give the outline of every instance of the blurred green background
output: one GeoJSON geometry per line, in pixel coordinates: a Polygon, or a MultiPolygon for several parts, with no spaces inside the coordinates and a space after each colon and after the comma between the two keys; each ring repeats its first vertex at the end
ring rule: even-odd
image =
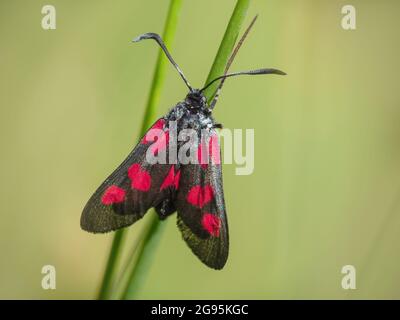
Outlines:
{"type": "MultiPolygon", "coordinates": [[[[224,165],[224,186],[230,226],[231,250],[227,266],[220,272],[209,269],[199,262],[182,240],[173,216],[166,221],[168,225],[139,298],[289,298],[400,298],[400,202],[400,92],[398,88],[400,46],[399,37],[399,1],[351,0],[357,11],[357,31],[344,31],[341,26],[341,8],[350,1],[253,0],[245,24],[258,12],[260,18],[231,69],[238,70],[264,66],[280,68],[288,73],[287,77],[246,77],[228,80],[214,116],[228,128],[255,128],[255,172],[249,176],[235,176],[235,165],[224,165]],[[357,290],[341,289],[341,267],[348,264],[355,265],[357,272],[357,290]]],[[[132,37],[145,32],[162,32],[169,1],[93,1],[23,1],[1,0],[0,5],[0,113],[1,147],[0,298],[95,298],[113,235],[93,235],[82,231],[79,226],[81,210],[94,190],[124,158],[137,141],[158,49],[154,43],[130,44],[132,37]],[[57,30],[46,31],[41,28],[41,7],[46,4],[55,5],[57,12],[57,30]],[[55,265],[57,272],[57,290],[41,289],[41,267],[47,264],[55,265]]],[[[201,87],[207,75],[235,3],[231,0],[188,0],[184,2],[172,53],[193,85],[201,87]]],[[[169,67],[159,111],[160,116],[186,95],[186,88],[175,71],[169,67]]],[[[142,220],[130,228],[129,242],[133,242],[143,224],[142,220]]]]}

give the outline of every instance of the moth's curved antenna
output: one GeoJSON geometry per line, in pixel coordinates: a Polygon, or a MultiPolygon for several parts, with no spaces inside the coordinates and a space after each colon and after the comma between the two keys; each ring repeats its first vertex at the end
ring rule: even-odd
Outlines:
{"type": "Polygon", "coordinates": [[[210,104],[210,109],[214,108],[217,102],[222,88],[226,78],[239,75],[250,75],[271,74],[286,75],[286,73],[276,69],[266,68],[254,70],[238,72],[228,74],[228,71],[245,39],[252,28],[258,17],[257,14],[252,20],[250,24],[247,28],[237,44],[234,49],[226,65],[223,75],[216,78],[211,81],[207,84],[199,91],[203,91],[215,82],[222,79],[210,104]]]}
{"type": "Polygon", "coordinates": [[[177,64],[173,59],[165,45],[165,44],[162,39],[158,34],[154,33],[145,33],[132,40],[134,42],[138,42],[142,40],[148,39],[152,39],[156,41],[164,52],[169,60],[178,72],[187,86],[192,93],[193,89],[186,78],[182,71],[177,64]]]}
{"type": "MultiPolygon", "coordinates": [[[[237,53],[242,45],[248,34],[252,28],[258,17],[258,15],[256,15],[252,20],[250,24],[247,28],[237,44],[234,49],[225,67],[224,73],[223,75],[227,74],[229,69],[235,58],[237,53]]],[[[212,109],[214,108],[220,94],[223,85],[226,78],[222,78],[222,80],[217,89],[213,99],[212,100],[210,104],[210,108],[212,109]]],[[[205,86],[208,87],[209,83],[205,86]]]]}
{"type": "MultiPolygon", "coordinates": [[[[282,75],[286,75],[286,73],[280,70],[271,68],[264,68],[260,69],[252,70],[236,72],[225,74],[216,78],[210,82],[203,88],[200,91],[202,92],[215,82],[222,79],[221,84],[226,78],[241,75],[256,75],[271,74],[282,75]]],[[[212,105],[211,103],[210,107],[210,109],[212,105]]],[[[216,96],[217,97],[213,99],[215,99],[218,97],[216,96]]]]}

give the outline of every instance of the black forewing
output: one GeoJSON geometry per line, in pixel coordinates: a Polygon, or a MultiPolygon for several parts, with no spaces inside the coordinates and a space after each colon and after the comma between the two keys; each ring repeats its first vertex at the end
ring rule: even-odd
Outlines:
{"type": "MultiPolygon", "coordinates": [[[[143,137],[138,144],[122,163],[100,186],[92,196],[84,208],[81,218],[81,226],[84,230],[95,233],[102,233],[112,231],[132,224],[139,219],[143,217],[147,210],[158,205],[166,198],[170,196],[171,192],[170,188],[166,188],[162,190],[159,189],[172,166],[165,164],[149,164],[146,160],[146,151],[152,143],[143,143],[143,137]],[[132,180],[128,175],[128,169],[137,164],[140,166],[139,175],[141,175],[142,184],[146,185],[143,176],[147,174],[150,178],[150,187],[146,190],[138,190],[132,187],[132,180]],[[124,191],[123,200],[115,203],[105,205],[102,200],[106,192],[112,185],[124,191]]],[[[159,119],[152,127],[160,128],[157,124],[164,119],[159,119]]]]}
{"type": "Polygon", "coordinates": [[[229,243],[228,226],[223,191],[221,164],[216,164],[210,163],[205,166],[198,164],[189,164],[181,167],[181,174],[180,185],[177,194],[176,205],[178,213],[177,218],[177,224],[182,233],[183,238],[196,256],[204,263],[208,266],[215,269],[222,269],[227,260],[229,249],[229,243]],[[213,229],[213,219],[219,221],[219,226],[213,229]],[[209,192],[210,186],[212,190],[212,197],[210,198],[209,192]],[[196,197],[196,190],[203,194],[196,197]],[[214,234],[210,233],[210,229],[214,230],[214,234]]]}

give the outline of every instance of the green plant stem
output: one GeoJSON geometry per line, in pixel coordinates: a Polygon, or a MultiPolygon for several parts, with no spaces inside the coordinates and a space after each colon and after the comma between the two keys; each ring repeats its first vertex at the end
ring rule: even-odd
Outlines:
{"type": "Polygon", "coordinates": [[[98,295],[98,299],[102,300],[107,299],[110,293],[113,275],[114,270],[117,263],[119,250],[120,246],[121,246],[124,235],[123,229],[116,231],[113,239],[108,259],[103,277],[102,283],[98,295]]]}
{"type": "MultiPolygon", "coordinates": [[[[141,287],[151,266],[159,241],[161,238],[161,232],[165,229],[166,221],[160,223],[160,222],[155,212],[151,212],[151,216],[149,218],[148,231],[145,235],[136,257],[136,262],[132,269],[128,282],[122,296],[123,299],[130,299],[134,298],[141,287]]],[[[222,41],[210,72],[208,78],[211,79],[223,73],[226,64],[230,56],[240,31],[240,29],[246,15],[250,0],[238,0],[228,25],[222,41]]],[[[215,90],[211,87],[206,91],[206,96],[210,98],[215,90]]]]}
{"type": "MultiPolygon", "coordinates": [[[[140,137],[144,135],[146,131],[154,121],[156,116],[156,109],[158,105],[165,77],[167,63],[167,59],[160,48],[158,56],[149,96],[144,116],[140,133],[140,137]]],[[[121,254],[125,229],[117,230],[114,236],[110,252],[98,297],[100,299],[107,299],[110,295],[112,286],[116,271],[117,263],[121,254]]],[[[182,4],[182,0],[171,0],[170,3],[163,35],[163,39],[166,45],[169,46],[174,38],[179,14],[182,4]]]]}
{"type": "MultiPolygon", "coordinates": [[[[227,27],[221,43],[206,81],[205,80],[205,85],[217,77],[223,75],[227,62],[231,54],[235,44],[239,35],[240,30],[246,15],[250,2],[250,0],[238,0],[227,27]]],[[[209,102],[214,95],[219,83],[217,82],[208,88],[207,88],[204,93],[209,102]]]]}
{"type": "Polygon", "coordinates": [[[166,227],[166,221],[160,222],[156,213],[152,209],[150,220],[147,227],[147,231],[143,238],[141,243],[137,251],[136,260],[136,264],[132,267],[127,284],[122,294],[121,299],[130,299],[134,298],[136,294],[141,287],[146,278],[147,273],[151,267],[151,264],[156,253],[157,248],[162,234],[166,227]]]}
{"type": "Polygon", "coordinates": [[[124,266],[120,270],[118,276],[114,281],[112,292],[108,299],[116,299],[120,298],[126,287],[127,282],[130,277],[132,268],[135,264],[137,253],[141,248],[144,236],[147,234],[148,228],[145,227],[141,229],[136,241],[134,242],[126,259],[124,266]]]}

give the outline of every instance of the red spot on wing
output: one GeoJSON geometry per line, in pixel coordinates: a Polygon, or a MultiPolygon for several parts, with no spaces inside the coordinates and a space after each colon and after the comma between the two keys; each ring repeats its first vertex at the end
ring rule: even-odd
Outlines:
{"type": "Polygon", "coordinates": [[[198,162],[204,170],[205,168],[206,170],[208,163],[208,156],[207,147],[206,143],[202,142],[201,142],[198,147],[197,156],[198,154],[198,162]]]}
{"type": "Polygon", "coordinates": [[[218,137],[216,134],[213,134],[207,142],[201,142],[198,147],[198,162],[202,167],[202,168],[206,169],[210,161],[210,159],[213,164],[219,164],[221,163],[220,158],[220,147],[218,137]],[[208,149],[207,151],[207,147],[208,145],[208,149]]]}
{"type": "Polygon", "coordinates": [[[220,164],[221,163],[220,156],[220,147],[218,139],[218,136],[215,134],[211,136],[211,137],[209,145],[209,150],[211,157],[212,163],[216,164],[220,164]]]}
{"type": "Polygon", "coordinates": [[[136,163],[132,165],[128,168],[128,174],[129,178],[131,178],[132,179],[136,173],[137,174],[141,169],[140,164],[136,163]]]}
{"type": "Polygon", "coordinates": [[[110,205],[114,203],[120,203],[124,201],[125,197],[125,190],[115,185],[111,185],[111,186],[107,188],[102,197],[101,200],[104,205],[110,205]]]}
{"type": "Polygon", "coordinates": [[[131,187],[138,190],[143,191],[147,191],[150,189],[151,185],[151,179],[150,174],[146,171],[141,169],[140,164],[137,164],[137,163],[128,168],[128,176],[131,180],[131,187]]]}
{"type": "Polygon", "coordinates": [[[179,169],[178,171],[175,175],[174,183],[176,191],[179,187],[179,184],[180,180],[181,172],[179,169]]]}
{"type": "Polygon", "coordinates": [[[146,144],[153,141],[154,140],[150,140],[150,142],[147,137],[148,133],[153,129],[163,129],[165,124],[165,120],[164,119],[160,119],[147,131],[146,135],[143,138],[141,142],[142,144],[146,144]]]}
{"type": "Polygon", "coordinates": [[[160,190],[162,190],[171,186],[174,186],[176,190],[177,188],[178,190],[180,177],[180,172],[179,170],[176,174],[174,166],[171,166],[171,168],[167,176],[164,180],[160,188],[160,190]]]}
{"type": "Polygon", "coordinates": [[[221,221],[220,218],[210,213],[205,213],[202,218],[201,222],[204,229],[211,235],[215,237],[218,237],[219,235],[221,225],[221,221]]]}
{"type": "Polygon", "coordinates": [[[153,155],[157,155],[159,151],[160,152],[166,149],[169,139],[169,131],[165,131],[167,132],[163,132],[163,134],[159,137],[158,138],[156,142],[152,145],[150,147],[153,154],[153,155]]]}
{"type": "Polygon", "coordinates": [[[210,202],[213,198],[213,190],[211,186],[212,185],[207,185],[204,187],[200,186],[196,186],[192,187],[188,193],[187,197],[187,201],[191,204],[197,207],[202,208],[206,203],[210,202]]]}

